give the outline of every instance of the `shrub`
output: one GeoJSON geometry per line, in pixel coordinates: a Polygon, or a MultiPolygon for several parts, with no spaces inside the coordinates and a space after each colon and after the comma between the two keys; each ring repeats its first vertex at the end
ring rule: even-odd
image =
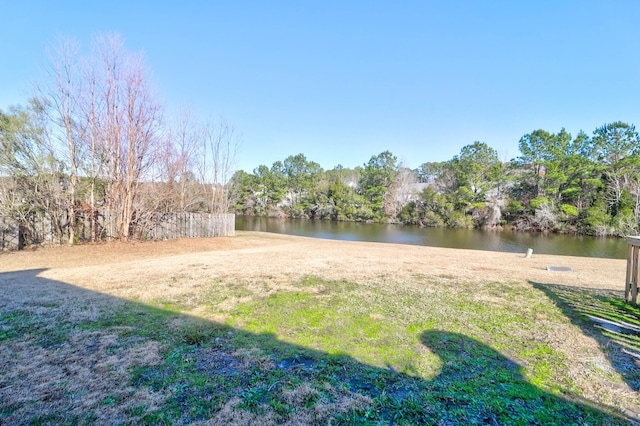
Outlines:
{"type": "Polygon", "coordinates": [[[560,206],[560,210],[566,215],[570,217],[574,217],[578,215],[579,211],[577,207],[569,204],[563,204],[560,206]]]}
{"type": "Polygon", "coordinates": [[[506,204],[503,212],[507,220],[514,220],[524,213],[525,208],[519,201],[514,199],[510,199],[506,204]]]}
{"type": "Polygon", "coordinates": [[[537,197],[530,200],[530,206],[534,209],[539,209],[543,208],[543,206],[552,204],[550,200],[546,197],[537,197]]]}
{"type": "Polygon", "coordinates": [[[579,225],[582,231],[587,234],[601,236],[610,235],[613,231],[611,224],[611,216],[607,213],[603,203],[599,203],[583,211],[580,215],[579,225]]]}
{"type": "Polygon", "coordinates": [[[447,225],[454,228],[473,228],[474,226],[473,218],[470,216],[458,211],[453,211],[449,216],[447,220],[447,225]]]}
{"type": "Polygon", "coordinates": [[[439,215],[432,211],[425,211],[424,216],[422,220],[422,224],[425,226],[432,227],[443,227],[445,226],[445,222],[442,217],[439,216],[439,215]]]}
{"type": "Polygon", "coordinates": [[[638,222],[631,208],[627,207],[623,207],[615,218],[615,225],[616,233],[621,236],[630,235],[636,235],[638,232],[638,222]]]}

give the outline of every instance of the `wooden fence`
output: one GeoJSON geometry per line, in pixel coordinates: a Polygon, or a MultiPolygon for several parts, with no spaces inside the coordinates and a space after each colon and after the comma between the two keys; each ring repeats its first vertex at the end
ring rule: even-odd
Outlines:
{"type": "MultiPolygon", "coordinates": [[[[131,225],[130,238],[138,240],[161,240],[179,238],[190,238],[228,236],[235,235],[235,214],[183,213],[154,213],[134,221],[131,225]]],[[[21,222],[5,217],[0,217],[0,250],[20,250],[26,245],[43,244],[63,244],[69,240],[69,222],[62,222],[62,240],[58,235],[50,218],[44,214],[31,214],[26,221],[21,222]]],[[[110,240],[118,237],[117,221],[115,214],[109,211],[100,211],[94,219],[83,217],[76,218],[75,228],[77,241],[84,242],[94,240],[110,240]]]]}
{"type": "Polygon", "coordinates": [[[235,235],[235,215],[231,214],[182,213],[169,213],[167,214],[159,215],[147,224],[142,230],[142,239],[153,240],[181,238],[198,238],[235,235]]]}
{"type": "Polygon", "coordinates": [[[0,250],[4,251],[9,250],[16,250],[22,248],[23,243],[22,236],[20,232],[20,228],[17,222],[8,218],[0,216],[0,250]]]}

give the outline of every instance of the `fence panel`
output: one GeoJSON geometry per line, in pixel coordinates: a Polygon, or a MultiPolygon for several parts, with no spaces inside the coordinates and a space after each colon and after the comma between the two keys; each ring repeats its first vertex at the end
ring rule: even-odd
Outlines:
{"type": "Polygon", "coordinates": [[[11,219],[6,217],[0,217],[0,251],[17,250],[22,248],[22,241],[19,227],[17,221],[11,219]]]}
{"type": "Polygon", "coordinates": [[[138,225],[138,229],[134,231],[136,235],[140,235],[142,239],[151,240],[181,238],[196,238],[226,236],[230,236],[235,234],[235,215],[229,214],[189,213],[168,213],[164,214],[157,214],[144,224],[138,225]]]}

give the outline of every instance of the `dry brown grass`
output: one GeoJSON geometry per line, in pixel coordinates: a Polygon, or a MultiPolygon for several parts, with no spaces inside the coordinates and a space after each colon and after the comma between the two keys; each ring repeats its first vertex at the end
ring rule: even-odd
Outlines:
{"type": "Polygon", "coordinates": [[[53,282],[46,286],[30,271],[4,274],[0,278],[1,293],[0,300],[0,314],[18,313],[28,320],[33,320],[28,333],[21,338],[4,340],[0,346],[0,398],[8,407],[18,407],[5,421],[15,424],[29,423],[36,416],[46,418],[62,412],[71,417],[83,415],[92,410],[98,423],[119,422],[132,419],[129,411],[140,404],[152,409],[165,400],[163,395],[150,393],[146,388],[137,389],[128,385],[130,368],[143,365],[152,365],[159,362],[157,342],[150,341],[132,342],[128,347],[122,348],[117,335],[105,332],[80,330],[72,328],[81,322],[96,320],[104,310],[111,309],[118,304],[118,300],[59,283],[53,282]],[[73,330],[58,339],[57,333],[63,328],[73,330]],[[110,398],[116,403],[104,403],[110,398]]]}
{"type": "Polygon", "coordinates": [[[461,280],[550,282],[584,287],[622,290],[624,286],[625,262],[620,260],[547,255],[536,255],[526,260],[522,254],[375,243],[323,240],[274,234],[239,232],[237,236],[212,239],[185,239],[140,243],[121,243],[117,242],[82,246],[41,248],[36,250],[0,254],[0,272],[42,268],[49,269],[40,276],[80,284],[83,278],[92,277],[81,286],[100,287],[108,292],[128,284],[133,284],[181,275],[217,278],[240,275],[245,281],[255,278],[285,281],[292,277],[316,274],[330,280],[337,279],[361,280],[373,276],[386,276],[400,279],[417,274],[461,280]],[[545,269],[549,265],[572,267],[573,273],[552,272],[545,269]]]}

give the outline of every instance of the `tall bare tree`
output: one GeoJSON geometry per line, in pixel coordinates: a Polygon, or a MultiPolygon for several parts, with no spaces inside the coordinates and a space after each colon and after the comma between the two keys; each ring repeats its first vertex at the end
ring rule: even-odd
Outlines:
{"type": "Polygon", "coordinates": [[[133,206],[141,180],[147,171],[151,169],[158,151],[157,150],[161,142],[160,137],[160,106],[153,97],[149,87],[141,55],[132,55],[127,58],[124,79],[126,113],[124,117],[123,124],[125,146],[123,150],[126,154],[125,162],[126,168],[123,178],[124,184],[122,211],[123,219],[120,236],[125,239],[129,236],[131,223],[134,217],[134,211],[133,206]]]}
{"type": "Polygon", "coordinates": [[[418,191],[416,187],[418,180],[417,174],[403,164],[402,163],[398,166],[398,170],[393,182],[390,186],[387,194],[385,194],[385,213],[395,219],[404,207],[417,196],[418,191]]]}
{"type": "Polygon", "coordinates": [[[86,155],[80,166],[89,180],[88,191],[88,199],[83,212],[89,217],[90,229],[90,241],[95,241],[98,232],[97,215],[97,190],[98,180],[102,174],[103,164],[100,148],[103,138],[101,131],[102,118],[104,111],[104,100],[101,96],[102,86],[96,60],[93,51],[90,56],[82,60],[82,75],[84,82],[84,89],[81,94],[80,108],[82,120],[85,124],[84,138],[81,142],[86,155]]]}
{"type": "Polygon", "coordinates": [[[228,213],[233,203],[232,198],[234,194],[230,187],[232,177],[236,167],[237,155],[241,141],[240,135],[236,134],[234,127],[222,118],[216,125],[212,120],[206,125],[205,150],[205,162],[204,169],[207,177],[207,181],[211,186],[211,195],[209,200],[210,206],[210,211],[214,213],[228,213]]]}
{"type": "Polygon", "coordinates": [[[203,142],[206,135],[205,128],[195,119],[189,107],[183,107],[174,123],[171,133],[174,149],[174,159],[176,176],[178,211],[192,211],[200,208],[205,202],[205,196],[203,188],[206,173],[204,169],[206,163],[205,159],[206,146],[203,142]]]}
{"type": "Polygon", "coordinates": [[[82,94],[82,78],[78,60],[80,45],[75,39],[59,37],[55,44],[50,47],[48,53],[49,61],[45,69],[46,79],[44,83],[37,86],[39,101],[45,107],[43,111],[54,125],[53,136],[66,150],[65,168],[68,168],[69,175],[67,207],[69,244],[73,244],[75,239],[76,197],[78,185],[78,166],[80,155],[80,142],[84,136],[85,129],[84,122],[80,116],[80,101],[82,94]]]}
{"type": "Polygon", "coordinates": [[[84,116],[89,130],[85,139],[94,157],[91,163],[91,174],[105,182],[105,205],[115,215],[116,236],[121,239],[128,239],[131,233],[131,225],[135,215],[134,206],[142,178],[146,178],[153,164],[162,139],[160,135],[161,110],[159,104],[154,98],[149,82],[142,55],[130,53],[125,50],[122,38],[117,34],[108,34],[97,38],[92,47],[92,53],[86,74],[90,83],[84,99],[84,116]]]}

